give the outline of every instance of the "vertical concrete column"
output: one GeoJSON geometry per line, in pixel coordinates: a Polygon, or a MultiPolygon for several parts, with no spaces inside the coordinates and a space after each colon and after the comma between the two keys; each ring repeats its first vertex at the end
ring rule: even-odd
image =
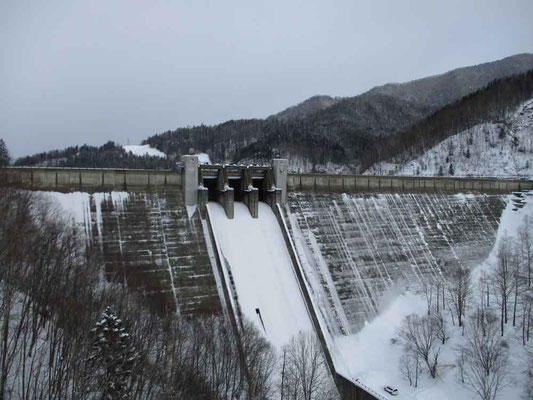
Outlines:
{"type": "Polygon", "coordinates": [[[185,204],[188,205],[196,205],[198,200],[197,187],[198,189],[198,172],[199,160],[197,155],[185,155],[181,158],[184,165],[184,169],[182,177],[182,187],[184,196],[185,204]]]}
{"type": "Polygon", "coordinates": [[[274,177],[274,181],[277,188],[281,189],[281,204],[285,204],[287,196],[287,183],[288,163],[288,159],[272,159],[272,168],[274,177]]]}
{"type": "Polygon", "coordinates": [[[252,188],[245,189],[243,193],[243,196],[244,202],[247,206],[249,210],[252,217],[253,218],[258,218],[258,211],[259,193],[258,189],[254,187],[250,187],[252,188]]]}
{"type": "Polygon", "coordinates": [[[224,167],[218,171],[217,186],[217,200],[223,207],[225,211],[226,215],[228,219],[234,219],[234,189],[229,186],[227,171],[225,167],[224,167]]]}
{"type": "Polygon", "coordinates": [[[205,219],[206,215],[206,206],[208,203],[208,189],[203,186],[204,185],[199,185],[198,188],[198,208],[200,212],[201,219],[205,219]]]}
{"type": "Polygon", "coordinates": [[[228,219],[234,219],[234,189],[227,186],[224,190],[220,191],[218,197],[218,201],[223,207],[225,211],[226,215],[228,219]]]}

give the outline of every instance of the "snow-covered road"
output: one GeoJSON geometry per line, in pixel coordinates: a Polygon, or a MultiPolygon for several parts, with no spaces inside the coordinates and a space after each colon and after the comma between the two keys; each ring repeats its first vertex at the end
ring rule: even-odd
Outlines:
{"type": "Polygon", "coordinates": [[[281,230],[274,214],[267,204],[259,202],[259,218],[253,219],[245,204],[235,202],[235,217],[232,221],[226,217],[224,210],[218,203],[209,203],[210,214],[217,239],[225,259],[229,263],[234,280],[242,313],[251,320],[273,345],[279,349],[300,331],[312,331],[312,326],[291,263],[290,257],[285,245],[281,230]],[[259,309],[262,321],[255,310],[259,309]]]}

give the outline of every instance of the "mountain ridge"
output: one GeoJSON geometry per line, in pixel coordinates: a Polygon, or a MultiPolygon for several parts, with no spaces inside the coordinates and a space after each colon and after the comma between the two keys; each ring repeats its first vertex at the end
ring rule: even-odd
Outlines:
{"type": "MultiPolygon", "coordinates": [[[[533,69],[533,54],[526,53],[483,64],[455,69],[446,73],[399,84],[391,83],[376,87],[360,95],[342,98],[336,98],[324,95],[315,96],[265,119],[250,119],[232,120],[210,126],[202,125],[171,130],[148,137],[142,144],[147,144],[167,154],[168,160],[178,161],[182,154],[188,154],[191,150],[207,154],[214,163],[261,163],[273,157],[289,157],[291,172],[361,172],[365,166],[360,163],[366,153],[375,148],[377,143],[385,147],[401,132],[446,106],[488,86],[492,82],[510,77],[533,69]]],[[[84,157],[83,166],[95,160],[91,167],[107,166],[110,157],[84,157]]],[[[36,165],[47,154],[17,160],[18,165],[36,165]]],[[[69,166],[77,165],[75,153],[71,150],[69,166]]],[[[53,159],[64,157],[61,152],[55,151],[53,159]]]]}

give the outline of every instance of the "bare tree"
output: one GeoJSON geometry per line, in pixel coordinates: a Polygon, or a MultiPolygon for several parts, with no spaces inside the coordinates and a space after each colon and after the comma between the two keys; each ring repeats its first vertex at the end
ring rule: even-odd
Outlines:
{"type": "Polygon", "coordinates": [[[514,292],[513,299],[513,326],[516,326],[516,319],[517,311],[519,300],[519,293],[521,292],[524,285],[524,278],[520,260],[520,250],[517,246],[513,246],[511,250],[510,262],[512,279],[512,291],[514,292]]]}
{"type": "Polygon", "coordinates": [[[432,280],[428,280],[423,282],[423,291],[426,299],[427,307],[427,314],[430,315],[433,307],[433,302],[434,292],[436,291],[435,284],[432,280]]]}
{"type": "Polygon", "coordinates": [[[273,378],[276,361],[275,353],[273,348],[264,338],[251,322],[245,321],[241,334],[241,338],[248,377],[247,398],[267,398],[272,395],[273,387],[273,378]]]}
{"type": "Polygon", "coordinates": [[[408,351],[400,357],[400,371],[403,377],[408,381],[410,386],[418,387],[418,379],[419,375],[422,371],[419,354],[408,351]]]}
{"type": "Polygon", "coordinates": [[[522,341],[524,346],[526,344],[526,340],[529,341],[530,334],[531,320],[531,315],[533,304],[533,291],[531,287],[529,287],[523,291],[522,296],[522,341]]]}
{"type": "Polygon", "coordinates": [[[472,317],[467,331],[465,344],[460,348],[462,359],[459,361],[463,367],[464,381],[482,400],[494,400],[505,381],[508,362],[508,353],[506,348],[503,344],[498,331],[498,318],[488,309],[479,309],[476,314],[472,317]]]}
{"type": "Polygon", "coordinates": [[[438,338],[437,330],[433,319],[428,316],[420,317],[414,313],[405,317],[401,328],[398,335],[405,341],[406,350],[416,354],[424,361],[432,378],[436,378],[438,359],[440,348],[437,344],[438,338]]]}
{"type": "Polygon", "coordinates": [[[448,332],[447,328],[446,321],[442,313],[434,313],[432,316],[433,322],[436,330],[436,334],[437,336],[441,341],[442,345],[444,345],[449,337],[448,336],[448,332]]]}
{"type": "Polygon", "coordinates": [[[315,400],[338,399],[338,394],[332,379],[318,341],[312,333],[306,333],[300,332],[297,336],[292,338],[286,349],[287,358],[285,370],[284,385],[283,392],[287,398],[298,400],[315,400]]]}
{"type": "Polygon", "coordinates": [[[504,323],[507,324],[508,310],[508,301],[513,289],[512,282],[513,275],[512,262],[512,244],[511,239],[507,236],[503,236],[498,247],[497,258],[497,262],[492,271],[492,278],[498,297],[498,304],[500,308],[500,326],[501,334],[503,337],[504,331],[504,323]]]}
{"type": "Polygon", "coordinates": [[[460,265],[456,265],[450,269],[447,285],[449,294],[457,316],[459,327],[462,327],[462,320],[465,313],[467,302],[471,294],[471,272],[469,268],[460,265]]]}
{"type": "Polygon", "coordinates": [[[532,280],[533,254],[533,224],[526,214],[523,224],[522,224],[519,229],[520,252],[522,261],[527,279],[527,286],[531,288],[532,280]]]}

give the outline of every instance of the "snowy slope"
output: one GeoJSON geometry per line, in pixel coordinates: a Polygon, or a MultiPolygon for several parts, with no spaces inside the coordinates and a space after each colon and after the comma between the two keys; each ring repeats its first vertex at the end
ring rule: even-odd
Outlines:
{"type": "Polygon", "coordinates": [[[138,156],[153,156],[157,157],[166,158],[166,154],[162,152],[157,149],[153,148],[149,145],[126,145],[128,146],[123,146],[123,147],[126,152],[130,152],[135,155],[138,156]]]}
{"type": "MultiPolygon", "coordinates": [[[[424,370],[418,388],[410,387],[406,381],[402,379],[399,369],[399,360],[403,353],[402,344],[390,340],[398,338],[398,330],[404,317],[412,312],[422,316],[426,313],[427,305],[423,294],[408,291],[391,296],[389,303],[372,322],[366,324],[360,332],[355,335],[327,337],[336,366],[340,373],[352,379],[357,379],[379,393],[384,393],[382,389],[384,385],[391,385],[400,389],[398,399],[429,400],[469,400],[477,397],[461,383],[458,376],[456,347],[464,341],[459,328],[453,325],[449,313],[445,315],[447,322],[450,339],[441,348],[439,359],[439,376],[433,381],[424,370]]],[[[522,397],[527,377],[523,374],[526,366],[527,351],[532,351],[533,344],[529,343],[524,347],[521,343],[521,332],[518,325],[514,330],[511,323],[506,328],[505,338],[510,348],[510,361],[507,385],[498,395],[497,399],[518,399],[522,397]]],[[[495,262],[498,243],[504,235],[515,236],[518,228],[526,216],[533,219],[533,201],[529,201],[522,210],[514,211],[510,200],[502,215],[495,245],[490,255],[473,270],[473,283],[477,282],[476,277],[481,270],[487,270],[495,262]]],[[[473,296],[472,302],[477,302],[477,296],[473,296]]],[[[470,309],[476,309],[474,303],[470,309]]]]}
{"type": "Polygon", "coordinates": [[[288,343],[290,339],[300,331],[312,331],[312,326],[294,274],[289,255],[279,225],[273,212],[267,204],[259,202],[259,218],[253,220],[247,207],[242,203],[235,202],[235,217],[232,221],[226,217],[224,210],[218,203],[208,203],[216,237],[231,271],[237,291],[239,305],[242,313],[257,326],[257,327],[275,347],[279,348],[288,343]],[[260,309],[262,323],[255,310],[260,309]]]}
{"type": "Polygon", "coordinates": [[[511,115],[505,121],[498,123],[484,123],[450,137],[446,139],[422,155],[404,164],[379,163],[368,170],[364,174],[422,175],[435,176],[441,172],[444,176],[450,175],[450,164],[452,167],[454,176],[488,176],[533,178],[533,98],[523,104],[511,115]]]}

